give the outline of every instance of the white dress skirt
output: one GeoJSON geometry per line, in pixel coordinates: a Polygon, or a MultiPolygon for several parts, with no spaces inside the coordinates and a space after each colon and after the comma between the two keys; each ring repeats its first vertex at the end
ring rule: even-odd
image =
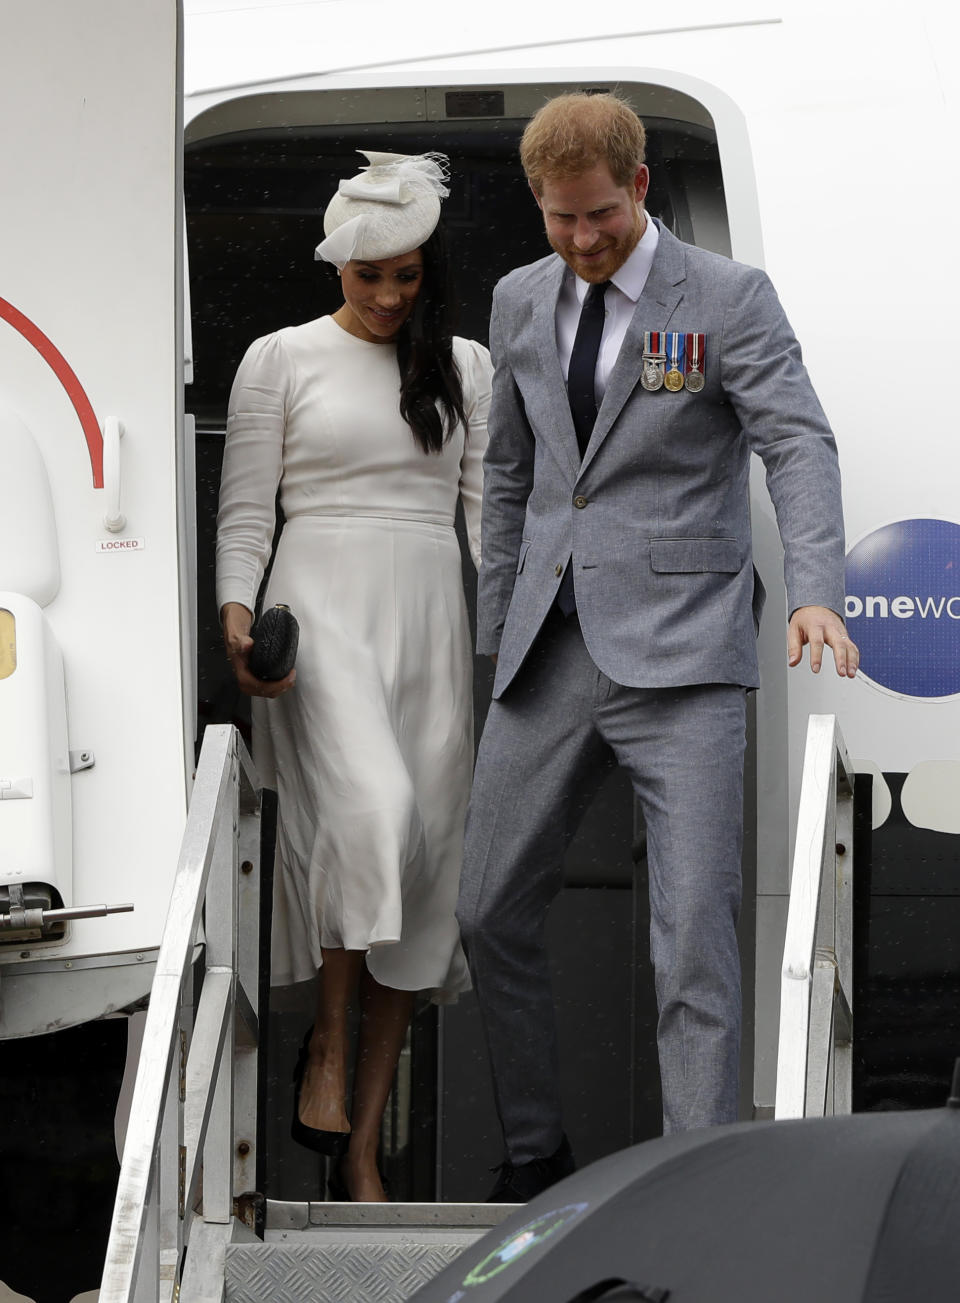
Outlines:
{"type": "Polygon", "coordinates": [[[479,344],[456,338],[454,350],[463,385],[468,430],[457,429],[439,454],[423,454],[399,412],[399,376],[394,345],[362,342],[327,317],[257,340],[243,360],[231,394],[218,525],[218,604],[237,600],[252,609],[270,551],[278,486],[285,518],[263,604],[287,603],[301,624],[296,685],[276,700],[254,699],[254,757],[263,781],[278,790],[279,818],[273,930],[273,982],[285,985],[315,976],[323,947],[366,951],[368,969],[381,984],[450,1000],[470,985],[454,915],[473,757],[472,660],[455,518],[458,496],[463,502],[472,555],[479,562],[479,518],[490,384],[490,357],[479,344]]]}

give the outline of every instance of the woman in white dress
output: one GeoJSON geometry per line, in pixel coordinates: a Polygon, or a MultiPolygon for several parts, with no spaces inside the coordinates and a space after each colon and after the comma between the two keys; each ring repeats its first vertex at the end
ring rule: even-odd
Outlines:
{"type": "Polygon", "coordinates": [[[218,520],[218,597],[227,651],[241,688],[254,697],[254,753],[262,779],[278,790],[279,818],[273,937],[273,982],[284,985],[318,975],[317,1013],[298,1062],[292,1132],[301,1143],[341,1159],[330,1190],[354,1201],[385,1199],[375,1159],[382,1114],[418,990],[446,1002],[470,985],[454,917],[472,761],[472,662],[454,517],[461,499],[473,558],[479,564],[479,520],[491,367],[486,349],[448,333],[445,259],[437,226],[446,177],[443,157],[367,154],[371,165],[341,186],[324,215],[325,236],[316,254],[339,267],[344,303],[335,314],[258,339],[244,357],[231,393],[218,520]],[[254,679],[247,665],[255,599],[271,553],[278,486],[285,520],[262,605],[287,604],[301,624],[297,668],[273,684],[254,679]],[[358,995],[361,1015],[351,1108],[346,1108],[348,1007],[358,995]]]}

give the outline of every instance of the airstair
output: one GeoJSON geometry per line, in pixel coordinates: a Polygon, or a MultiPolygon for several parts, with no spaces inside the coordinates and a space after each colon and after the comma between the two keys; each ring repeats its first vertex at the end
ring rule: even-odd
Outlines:
{"type": "Polygon", "coordinates": [[[514,1209],[510,1205],[292,1203],[264,1200],[257,1192],[257,1115],[259,1031],[260,793],[254,766],[236,729],[226,725],[206,729],[146,1022],[99,1303],[219,1303],[346,1300],[356,1303],[400,1303],[514,1209]]]}
{"type": "MultiPolygon", "coordinates": [[[[219,725],[206,730],[147,1017],[99,1300],[108,1303],[403,1303],[477,1239],[516,1210],[516,1205],[303,1203],[264,1199],[257,1191],[260,922],[260,792],[254,767],[235,727],[219,725]]],[[[849,1111],[852,1027],[849,927],[852,869],[852,770],[833,716],[813,716],[808,734],[790,920],[784,958],[778,1114],[784,1116],[849,1111]]]]}

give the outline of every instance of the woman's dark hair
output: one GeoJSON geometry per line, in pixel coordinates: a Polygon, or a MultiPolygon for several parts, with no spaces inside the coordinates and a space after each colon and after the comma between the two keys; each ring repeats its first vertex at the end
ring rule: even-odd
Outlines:
{"type": "Polygon", "coordinates": [[[439,225],[421,248],[423,260],[423,281],[412,312],[397,336],[397,356],[401,379],[400,412],[412,431],[416,441],[425,453],[439,452],[459,422],[466,426],[461,379],[452,350],[452,310],[453,298],[445,240],[439,225]]]}

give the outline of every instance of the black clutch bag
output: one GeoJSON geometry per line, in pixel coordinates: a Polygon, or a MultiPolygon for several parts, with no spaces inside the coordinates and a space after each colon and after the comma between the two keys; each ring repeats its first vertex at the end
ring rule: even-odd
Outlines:
{"type": "Polygon", "coordinates": [[[299,624],[287,605],[277,604],[262,613],[251,632],[254,642],[248,658],[248,668],[255,677],[263,681],[277,681],[287,677],[295,663],[299,638],[299,624]]]}

